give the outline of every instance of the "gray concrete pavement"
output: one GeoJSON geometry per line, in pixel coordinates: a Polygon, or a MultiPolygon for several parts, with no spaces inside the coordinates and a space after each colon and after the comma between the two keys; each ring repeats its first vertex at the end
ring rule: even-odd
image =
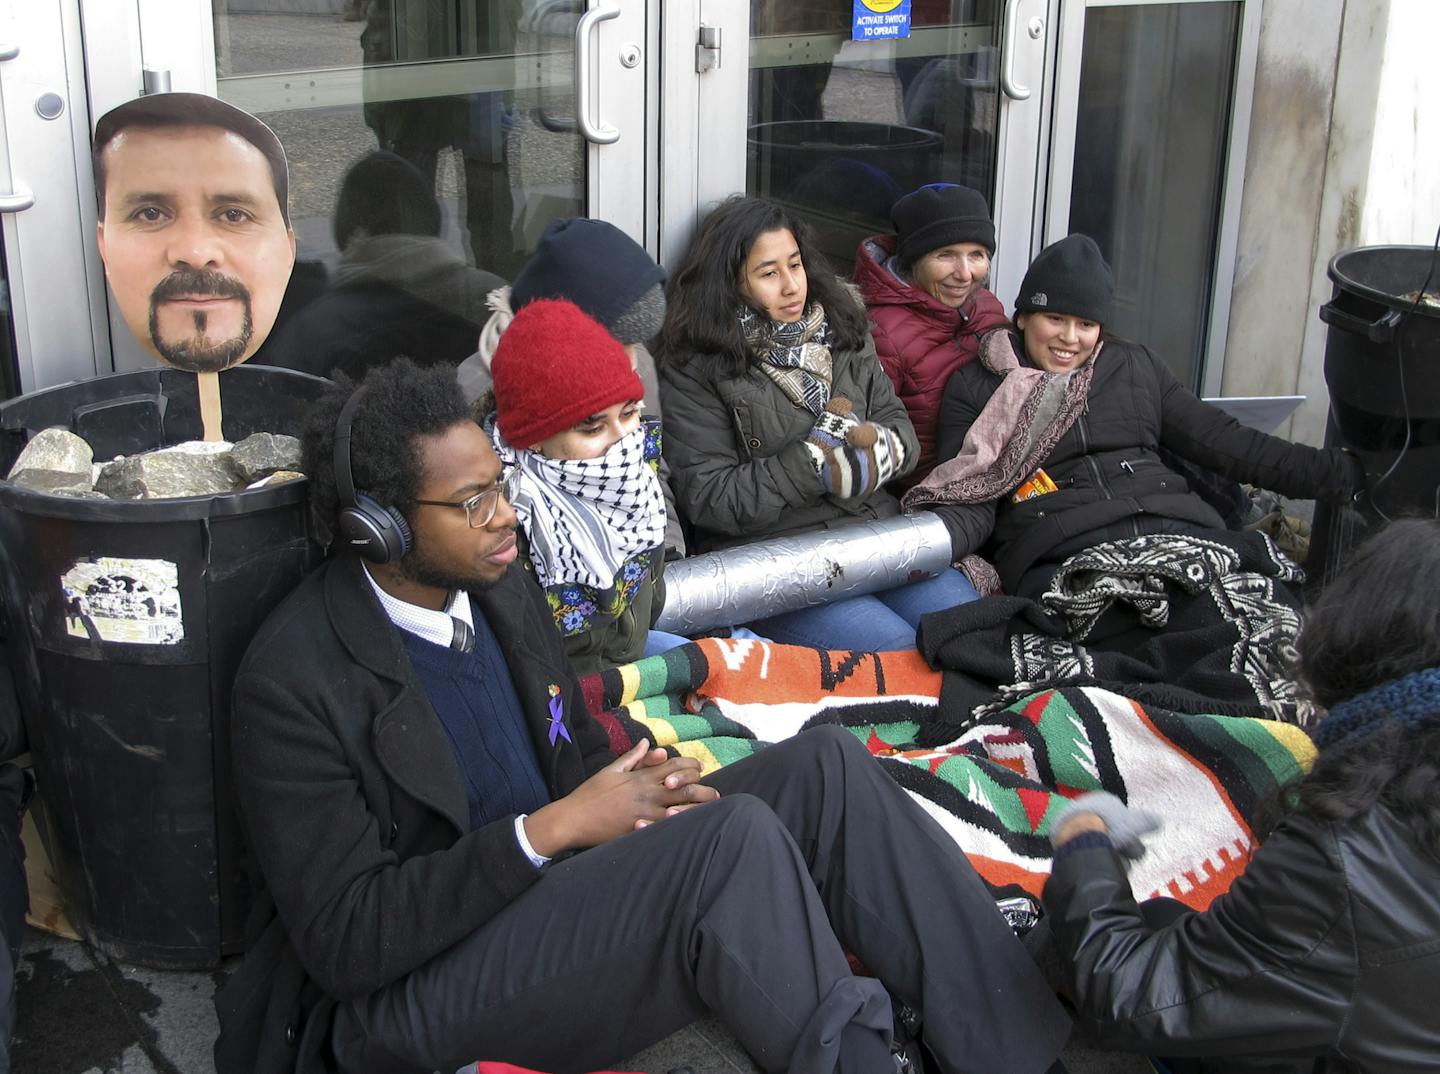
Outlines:
{"type": "MultiPolygon", "coordinates": [[[[27,932],[19,972],[19,1021],[11,1063],[16,1074],[204,1074],[213,1070],[212,1051],[217,1028],[211,996],[225,973],[160,971],[121,965],[80,943],[60,939],[32,929],[27,932]]],[[[615,1066],[615,1070],[662,1074],[687,1066],[693,1074],[760,1074],[724,1027],[712,1019],[696,1023],[615,1066]]],[[[1150,1065],[1137,1057],[1102,1053],[1074,1046],[1063,1056],[1071,1074],[1147,1074],[1150,1065]]]]}

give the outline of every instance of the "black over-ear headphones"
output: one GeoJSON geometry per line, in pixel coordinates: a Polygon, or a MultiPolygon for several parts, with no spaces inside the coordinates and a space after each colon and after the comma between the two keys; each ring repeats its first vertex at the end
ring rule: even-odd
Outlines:
{"type": "Polygon", "coordinates": [[[340,504],[338,527],[341,538],[350,549],[371,562],[386,563],[400,559],[412,549],[413,543],[410,527],[402,515],[393,508],[384,506],[365,493],[356,491],[351,467],[350,446],[353,416],[366,389],[363,385],[356,388],[341,410],[336,424],[333,468],[340,504]]]}

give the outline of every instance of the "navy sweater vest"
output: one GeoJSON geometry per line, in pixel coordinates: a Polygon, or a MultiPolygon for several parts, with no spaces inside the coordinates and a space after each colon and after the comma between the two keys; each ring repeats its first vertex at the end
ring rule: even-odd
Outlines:
{"type": "Polygon", "coordinates": [[[431,643],[405,630],[400,631],[406,651],[424,689],[451,742],[466,789],[472,829],[515,813],[529,813],[551,801],[512,679],[496,639],[481,616],[476,616],[474,650],[468,653],[431,643]]]}

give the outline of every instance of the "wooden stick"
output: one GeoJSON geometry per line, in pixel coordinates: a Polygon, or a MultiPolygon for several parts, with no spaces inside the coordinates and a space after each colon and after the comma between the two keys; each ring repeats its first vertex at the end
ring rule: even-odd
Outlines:
{"type": "Polygon", "coordinates": [[[220,441],[224,439],[222,428],[222,410],[218,374],[214,372],[197,372],[198,395],[203,431],[203,440],[208,441],[220,441]]]}

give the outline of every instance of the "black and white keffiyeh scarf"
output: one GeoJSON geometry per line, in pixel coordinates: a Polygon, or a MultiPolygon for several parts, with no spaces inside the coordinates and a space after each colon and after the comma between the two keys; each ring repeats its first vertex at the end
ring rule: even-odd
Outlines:
{"type": "Polygon", "coordinates": [[[830,349],[830,332],[823,305],[811,302],[799,322],[782,322],[769,320],[744,303],[738,313],[740,327],[750,352],[752,363],[773,381],[793,403],[804,406],[818,417],[830,398],[833,373],[830,349]]]}
{"type": "Polygon", "coordinates": [[[583,460],[557,460],[508,444],[496,429],[491,432],[501,461],[519,468],[524,476],[513,506],[528,541],[530,559],[541,587],[577,584],[604,590],[612,586],[627,560],[663,545],[667,515],[656,467],[647,459],[646,443],[648,438],[658,439],[658,420],[647,420],[598,458],[583,460]]]}

